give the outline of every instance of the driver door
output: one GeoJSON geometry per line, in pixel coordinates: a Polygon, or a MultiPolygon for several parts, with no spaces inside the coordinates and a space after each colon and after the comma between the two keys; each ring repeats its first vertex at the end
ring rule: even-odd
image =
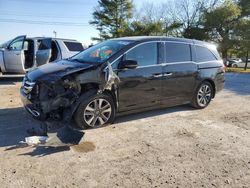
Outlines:
{"type": "Polygon", "coordinates": [[[134,60],[138,62],[138,67],[134,69],[126,69],[118,70],[117,74],[120,79],[119,92],[119,110],[120,112],[148,107],[156,106],[160,104],[162,84],[162,81],[160,75],[162,75],[162,67],[160,63],[162,58],[161,56],[163,53],[159,53],[162,49],[160,43],[156,42],[151,42],[149,43],[141,44],[127,52],[124,56],[123,60],[134,60]]]}
{"type": "Polygon", "coordinates": [[[7,72],[18,73],[25,73],[24,67],[25,59],[23,47],[24,47],[24,42],[26,38],[26,36],[19,36],[12,40],[12,41],[5,50],[4,53],[4,59],[6,70],[7,72]]]}
{"type": "Polygon", "coordinates": [[[39,39],[37,42],[36,60],[36,65],[38,66],[48,63],[51,57],[51,47],[52,39],[50,38],[45,38],[43,39],[39,39]]]}

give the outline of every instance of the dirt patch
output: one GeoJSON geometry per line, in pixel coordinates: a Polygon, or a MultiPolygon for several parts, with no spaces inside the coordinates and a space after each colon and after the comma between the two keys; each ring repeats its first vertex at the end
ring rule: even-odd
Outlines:
{"type": "Polygon", "coordinates": [[[224,116],[224,121],[232,124],[240,128],[247,129],[245,130],[250,130],[250,113],[248,112],[243,112],[241,113],[230,113],[224,116]]]}
{"type": "Polygon", "coordinates": [[[191,131],[184,128],[183,128],[179,130],[178,130],[176,134],[177,136],[182,137],[187,137],[196,138],[197,137],[197,133],[195,133],[191,131]]]}
{"type": "Polygon", "coordinates": [[[91,142],[82,142],[77,145],[71,146],[71,147],[74,151],[82,153],[86,153],[92,151],[96,150],[95,149],[95,145],[91,142]]]}

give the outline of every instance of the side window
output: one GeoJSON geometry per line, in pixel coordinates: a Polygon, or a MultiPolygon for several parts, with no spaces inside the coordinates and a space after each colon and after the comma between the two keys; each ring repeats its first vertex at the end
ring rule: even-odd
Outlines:
{"type": "Polygon", "coordinates": [[[208,49],[204,47],[198,46],[196,46],[196,56],[197,62],[201,62],[210,61],[217,60],[213,53],[208,49]]]}
{"type": "Polygon", "coordinates": [[[153,43],[148,43],[140,45],[136,47],[130,51],[126,54],[126,60],[136,60],[139,66],[145,66],[157,64],[157,54],[158,56],[157,49],[157,43],[155,42],[151,42],[153,43]]]}
{"type": "Polygon", "coordinates": [[[10,44],[9,48],[13,50],[22,50],[23,48],[23,39],[19,39],[15,41],[14,41],[10,44]]]}
{"type": "Polygon", "coordinates": [[[84,49],[81,43],[77,42],[68,42],[64,41],[64,43],[70,52],[71,51],[80,51],[84,50],[84,49]]]}
{"type": "Polygon", "coordinates": [[[38,40],[38,50],[46,50],[51,49],[51,38],[46,39],[38,40]]]}
{"type": "Polygon", "coordinates": [[[191,54],[190,45],[188,44],[177,43],[173,43],[167,42],[166,45],[166,62],[170,63],[173,62],[178,62],[191,61],[191,54]]]}

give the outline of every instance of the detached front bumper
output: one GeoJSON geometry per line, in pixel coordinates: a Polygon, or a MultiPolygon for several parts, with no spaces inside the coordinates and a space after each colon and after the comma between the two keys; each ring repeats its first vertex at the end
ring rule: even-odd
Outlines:
{"type": "Polygon", "coordinates": [[[33,103],[32,101],[28,99],[28,97],[29,95],[24,92],[23,87],[21,87],[20,92],[20,97],[25,109],[26,109],[27,112],[32,115],[32,117],[38,120],[42,120],[46,119],[46,115],[39,109],[38,104],[33,103]]]}

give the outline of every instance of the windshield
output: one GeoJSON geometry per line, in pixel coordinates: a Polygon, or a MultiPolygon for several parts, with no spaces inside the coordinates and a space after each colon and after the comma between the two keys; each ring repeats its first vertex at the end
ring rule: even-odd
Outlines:
{"type": "Polygon", "coordinates": [[[81,62],[99,63],[103,63],[105,61],[113,55],[132,42],[133,41],[117,40],[108,40],[110,41],[105,41],[100,43],[85,50],[74,56],[70,59],[68,60],[75,60],[81,62]]]}

